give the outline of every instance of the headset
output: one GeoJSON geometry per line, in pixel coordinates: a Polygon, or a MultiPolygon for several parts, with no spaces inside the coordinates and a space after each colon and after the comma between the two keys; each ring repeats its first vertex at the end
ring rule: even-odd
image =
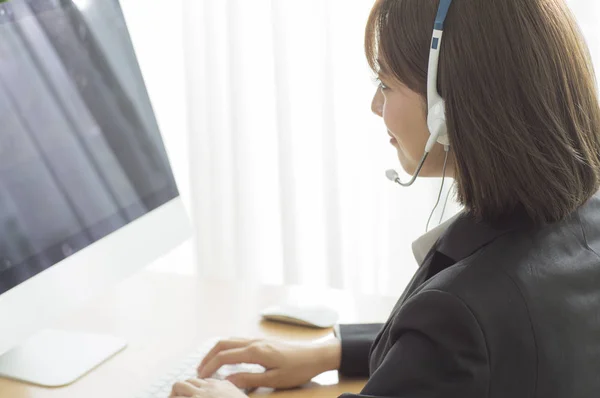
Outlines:
{"type": "Polygon", "coordinates": [[[386,173],[387,178],[400,185],[406,187],[413,185],[421,170],[427,157],[437,142],[443,145],[446,152],[446,158],[444,162],[444,175],[445,171],[448,153],[450,144],[447,132],[447,128],[445,112],[445,103],[443,99],[437,91],[439,59],[445,22],[452,0],[440,0],[435,22],[431,43],[428,68],[427,85],[427,102],[428,108],[427,123],[430,136],[425,147],[424,154],[412,178],[407,184],[400,181],[398,174],[395,170],[387,170],[386,173]]]}

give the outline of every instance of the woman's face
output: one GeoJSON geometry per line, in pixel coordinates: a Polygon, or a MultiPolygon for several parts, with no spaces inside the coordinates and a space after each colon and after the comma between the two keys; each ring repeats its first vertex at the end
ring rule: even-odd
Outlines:
{"type": "MultiPolygon", "coordinates": [[[[404,85],[389,77],[384,73],[379,73],[380,84],[372,101],[372,111],[383,119],[390,137],[390,143],[396,148],[400,162],[404,170],[410,175],[414,174],[423,155],[425,147],[430,135],[427,124],[427,108],[424,98],[404,85]]],[[[442,173],[445,154],[442,145],[436,144],[429,155],[419,176],[426,177],[441,177],[442,173]]],[[[453,177],[453,167],[449,158],[446,172],[446,176],[453,177]]]]}

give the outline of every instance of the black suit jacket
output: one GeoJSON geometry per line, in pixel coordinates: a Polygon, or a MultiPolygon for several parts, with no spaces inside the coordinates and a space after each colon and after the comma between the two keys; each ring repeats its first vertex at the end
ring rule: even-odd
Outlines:
{"type": "Polygon", "coordinates": [[[341,375],[370,377],[361,394],[346,394],[342,397],[390,397],[423,398],[443,397],[478,398],[586,398],[600,396],[600,201],[598,194],[565,221],[538,228],[531,227],[523,216],[516,214],[504,221],[502,227],[496,228],[484,223],[478,223],[464,213],[442,235],[427,256],[398,302],[385,325],[341,325],[342,354],[341,375]]]}

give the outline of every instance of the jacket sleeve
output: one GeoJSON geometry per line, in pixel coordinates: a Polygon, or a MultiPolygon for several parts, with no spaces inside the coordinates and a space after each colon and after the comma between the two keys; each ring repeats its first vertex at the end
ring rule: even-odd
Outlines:
{"type": "Polygon", "coordinates": [[[446,397],[479,398],[488,397],[489,379],[489,363],[485,339],[478,322],[468,307],[457,297],[449,293],[440,291],[426,291],[418,294],[405,303],[394,317],[385,357],[377,358],[379,365],[360,394],[343,394],[342,398],[370,398],[374,397],[415,398],[439,398],[446,397]]]}
{"type": "Polygon", "coordinates": [[[375,339],[382,328],[384,324],[357,324],[347,325],[341,324],[336,331],[336,335],[341,341],[341,363],[339,371],[340,375],[348,377],[358,377],[367,378],[369,375],[369,353],[372,345],[375,339]]]}

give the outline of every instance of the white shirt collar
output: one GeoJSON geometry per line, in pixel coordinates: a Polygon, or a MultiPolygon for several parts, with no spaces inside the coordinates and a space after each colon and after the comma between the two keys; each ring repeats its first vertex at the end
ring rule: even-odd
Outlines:
{"type": "Polygon", "coordinates": [[[420,266],[427,254],[439,238],[446,230],[458,217],[461,213],[460,212],[454,216],[443,223],[437,226],[423,235],[413,242],[412,246],[413,254],[418,265],[420,266]]]}

